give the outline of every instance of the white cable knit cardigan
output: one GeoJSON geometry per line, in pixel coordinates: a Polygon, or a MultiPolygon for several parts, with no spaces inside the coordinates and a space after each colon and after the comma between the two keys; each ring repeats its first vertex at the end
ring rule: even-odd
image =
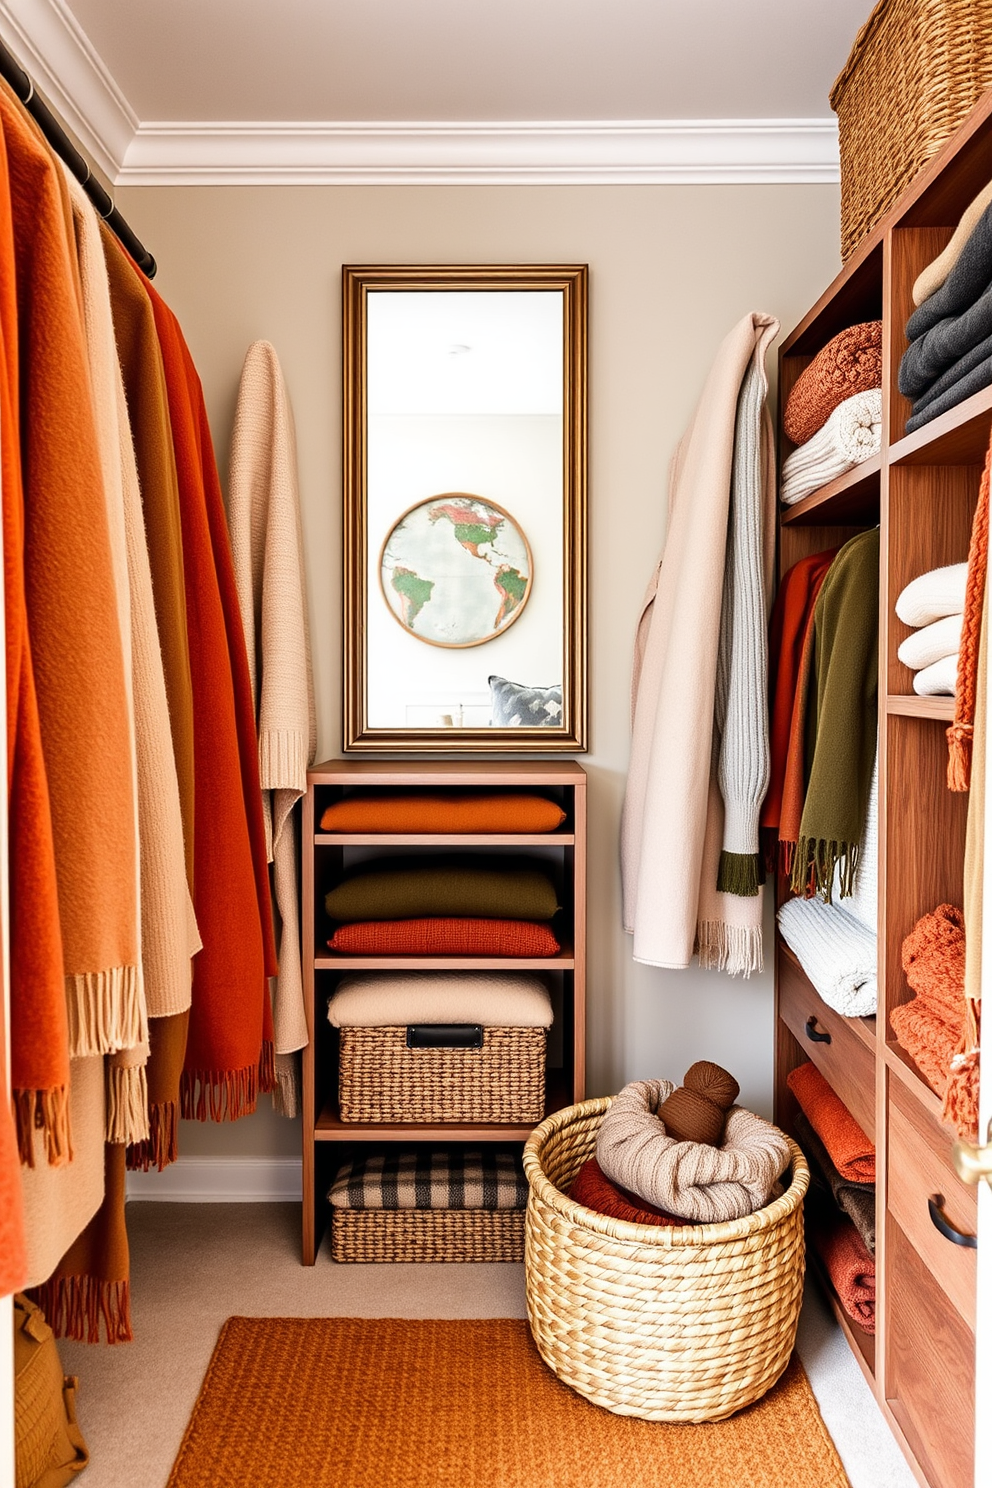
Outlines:
{"type": "Polygon", "coordinates": [[[297,855],[291,810],[306,790],[306,771],[316,752],[316,730],[294,424],[288,395],[274,347],[261,340],[249,347],[242,372],[231,451],[228,512],[235,576],[244,629],[258,728],[260,773],[269,857],[273,863],[274,897],[281,921],[278,951],[279,973],[273,984],[273,1015],[278,1093],[284,1114],[296,1115],[299,1098],[298,1072],[292,1054],[308,1044],[298,926],[297,855]]]}

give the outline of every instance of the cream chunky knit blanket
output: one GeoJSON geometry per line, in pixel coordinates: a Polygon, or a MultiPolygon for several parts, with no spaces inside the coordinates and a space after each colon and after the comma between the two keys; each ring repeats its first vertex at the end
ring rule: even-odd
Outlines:
{"type": "Polygon", "coordinates": [[[605,1175],[617,1184],[668,1213],[691,1221],[712,1223],[740,1218],[766,1206],[778,1181],[792,1158],[786,1138],[778,1129],[737,1105],[729,1110],[721,1146],[676,1141],[668,1136],[657,1109],[676,1088],[671,1081],[643,1081],[626,1085],[614,1099],[598,1130],[596,1157],[605,1175]]]}
{"type": "Polygon", "coordinates": [[[810,900],[790,899],[777,911],[781,933],[824,1002],[847,1018],[873,1016],[877,1009],[877,936],[836,903],[827,904],[816,896],[810,900]]]}
{"type": "Polygon", "coordinates": [[[913,580],[902,590],[895,603],[895,613],[904,624],[914,627],[924,627],[948,616],[962,614],[964,606],[968,562],[961,562],[926,572],[913,580]]]}
{"type": "Polygon", "coordinates": [[[881,388],[860,392],[845,400],[835,409],[821,429],[808,441],[787,457],[782,468],[781,501],[790,506],[879,452],[881,445],[881,388]]]}

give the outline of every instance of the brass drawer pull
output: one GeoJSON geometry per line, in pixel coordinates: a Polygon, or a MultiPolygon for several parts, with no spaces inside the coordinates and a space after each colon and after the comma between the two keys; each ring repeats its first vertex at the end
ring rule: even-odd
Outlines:
{"type": "Polygon", "coordinates": [[[807,1017],[805,1028],[806,1035],[811,1041],[830,1044],[832,1040],[829,1032],[821,1032],[816,1027],[816,1019],[814,1014],[807,1017]]]}
{"type": "Polygon", "coordinates": [[[927,1200],[931,1220],[934,1226],[944,1238],[957,1245],[967,1248],[977,1249],[977,1236],[958,1230],[948,1219],[943,1209],[944,1199],[943,1194],[934,1194],[927,1200]]]}

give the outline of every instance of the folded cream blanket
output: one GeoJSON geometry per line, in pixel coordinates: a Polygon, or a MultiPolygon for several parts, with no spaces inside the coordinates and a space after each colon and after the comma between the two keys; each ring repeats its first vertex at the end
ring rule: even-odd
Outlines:
{"type": "Polygon", "coordinates": [[[550,1027],[553,1020],[551,1001],[546,985],[538,975],[526,974],[439,972],[377,974],[359,973],[343,978],[328,1003],[328,1020],[336,1027],[373,1027],[441,1023],[507,1027],[550,1027]]]}
{"type": "Polygon", "coordinates": [[[785,505],[793,504],[877,453],[881,445],[881,388],[859,392],[846,399],[835,408],[821,429],[786,458],[782,468],[781,500],[785,505]]]}
{"type": "Polygon", "coordinates": [[[921,696],[952,696],[956,694],[958,663],[958,652],[941,659],[927,667],[916,672],[913,681],[914,692],[921,696]]]}
{"type": "Polygon", "coordinates": [[[824,1002],[846,1017],[863,1017],[875,1015],[877,1008],[877,943],[875,934],[837,904],[826,904],[820,898],[797,899],[785,902],[778,911],[778,921],[783,936],[824,1002]]]}
{"type": "Polygon", "coordinates": [[[926,572],[910,582],[901,592],[895,604],[896,615],[904,624],[917,628],[927,626],[948,616],[961,614],[963,610],[967,572],[967,562],[961,562],[926,572]]]}
{"type": "Polygon", "coordinates": [[[777,1128],[741,1107],[733,1106],[728,1114],[721,1147],[678,1141],[668,1136],[657,1109],[676,1089],[672,1081],[636,1081],[622,1088],[601,1121],[595,1154],[601,1168],[614,1183],[670,1214],[696,1222],[713,1223],[742,1218],[768,1204],[776,1184],[792,1158],[787,1140],[777,1128]]]}
{"type": "Polygon", "coordinates": [[[955,614],[934,622],[915,631],[902,642],[897,653],[899,660],[905,665],[917,671],[958,652],[960,648],[962,614],[955,614]]]}

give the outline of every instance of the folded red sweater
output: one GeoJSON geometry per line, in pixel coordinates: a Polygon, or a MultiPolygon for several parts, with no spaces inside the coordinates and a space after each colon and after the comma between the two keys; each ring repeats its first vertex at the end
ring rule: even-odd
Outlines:
{"type": "Polygon", "coordinates": [[[526,921],[467,918],[423,918],[407,920],[367,921],[340,925],[328,941],[331,950],[352,955],[468,955],[514,957],[551,957],[560,951],[560,944],[547,924],[526,921]]]}

